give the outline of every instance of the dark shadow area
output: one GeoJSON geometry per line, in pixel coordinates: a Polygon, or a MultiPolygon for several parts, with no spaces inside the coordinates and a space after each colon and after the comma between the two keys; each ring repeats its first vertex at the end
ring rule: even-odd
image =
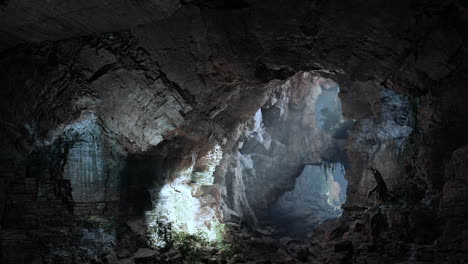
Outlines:
{"type": "Polygon", "coordinates": [[[148,156],[139,154],[137,155],[131,155],[127,158],[125,166],[121,173],[120,194],[120,214],[126,218],[130,218],[134,217],[139,218],[144,216],[145,211],[152,209],[152,201],[149,188],[161,188],[164,182],[165,177],[164,173],[164,158],[159,156],[148,156]]]}
{"type": "Polygon", "coordinates": [[[193,4],[199,5],[197,6],[212,8],[222,10],[237,10],[247,8],[251,7],[248,1],[238,0],[214,0],[216,1],[210,0],[198,0],[193,2],[195,3],[193,4]]]}
{"type": "Polygon", "coordinates": [[[117,235],[117,251],[123,252],[126,250],[134,251],[142,247],[149,247],[146,237],[147,230],[145,212],[151,210],[153,206],[153,200],[150,192],[151,188],[160,189],[164,182],[165,178],[164,169],[164,157],[147,154],[133,154],[128,156],[125,161],[125,165],[120,174],[120,189],[119,212],[117,235]]]}

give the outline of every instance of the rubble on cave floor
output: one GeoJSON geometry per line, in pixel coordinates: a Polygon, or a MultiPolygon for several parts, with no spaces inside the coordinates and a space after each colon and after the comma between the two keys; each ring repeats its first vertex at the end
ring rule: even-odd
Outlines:
{"type": "Polygon", "coordinates": [[[286,236],[279,230],[273,226],[265,226],[255,229],[248,229],[233,223],[228,223],[229,230],[226,234],[226,243],[223,247],[219,247],[200,243],[195,240],[188,240],[185,242],[169,248],[161,249],[139,248],[136,252],[132,253],[124,249],[110,254],[100,259],[98,263],[120,264],[157,263],[174,263],[181,264],[204,263],[219,264],[248,263],[252,264],[283,263],[314,263],[314,259],[317,257],[313,246],[308,242],[308,238],[301,240],[286,236]]]}
{"type": "Polygon", "coordinates": [[[426,240],[414,240],[410,238],[415,235],[412,226],[426,220],[428,215],[417,206],[395,200],[389,200],[368,207],[361,216],[330,219],[323,222],[311,233],[304,235],[302,239],[288,235],[286,227],[277,225],[268,225],[263,222],[256,228],[251,228],[231,222],[226,223],[224,240],[216,243],[209,243],[193,235],[188,235],[165,247],[157,249],[149,248],[144,243],[132,248],[128,246],[117,247],[109,254],[96,259],[93,263],[106,264],[170,263],[181,264],[196,264],[200,263],[223,264],[246,263],[254,264],[305,263],[319,264],[324,263],[355,263],[363,264],[394,263],[407,263],[406,260],[411,259],[418,263],[439,263],[435,255],[435,244],[431,244],[430,232],[418,235],[422,238],[426,236],[426,240]],[[402,232],[407,235],[402,237],[402,232]]]}
{"type": "Polygon", "coordinates": [[[248,230],[244,228],[239,229],[237,233],[232,233],[231,243],[239,246],[237,253],[234,257],[236,258],[233,263],[311,263],[309,258],[313,258],[313,255],[310,250],[311,246],[307,239],[298,239],[288,236],[281,230],[274,226],[263,226],[254,230],[248,230]]]}

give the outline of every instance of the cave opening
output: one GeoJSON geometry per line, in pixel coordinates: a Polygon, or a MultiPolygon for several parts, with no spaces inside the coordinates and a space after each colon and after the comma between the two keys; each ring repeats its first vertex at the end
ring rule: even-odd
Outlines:
{"type": "Polygon", "coordinates": [[[370,263],[468,263],[468,143],[468,44],[468,6],[465,1],[305,1],[216,0],[42,1],[0,1],[0,210],[0,263],[103,263],[113,264],[170,263],[370,263]]]}
{"type": "MultiPolygon", "coordinates": [[[[346,200],[347,181],[345,177],[346,159],[344,148],[348,133],[354,122],[343,117],[338,84],[315,73],[300,72],[280,85],[265,104],[246,122],[243,131],[231,144],[234,153],[228,151],[228,144],[215,140],[201,149],[186,148],[185,146],[196,146],[196,142],[163,141],[156,152],[165,157],[159,158],[163,163],[153,181],[147,188],[152,200],[152,207],[145,211],[143,223],[147,232],[147,238],[151,247],[162,248],[174,242],[168,240],[195,237],[211,243],[222,244],[227,231],[226,226],[230,228],[234,226],[250,234],[260,230],[267,231],[273,238],[279,240],[285,237],[303,239],[320,224],[328,219],[335,219],[341,216],[341,206],[346,200]]],[[[133,220],[130,225],[135,225],[133,220]]]]}
{"type": "Polygon", "coordinates": [[[285,193],[274,203],[270,209],[270,221],[281,231],[278,235],[289,236],[296,238],[303,238],[313,232],[314,228],[328,219],[332,219],[340,217],[342,213],[341,205],[346,201],[346,193],[347,181],[344,176],[345,170],[342,164],[338,162],[329,164],[317,165],[306,165],[300,176],[295,181],[294,189],[285,193]]]}
{"type": "MultiPolygon", "coordinates": [[[[344,146],[348,133],[354,122],[343,117],[338,84],[332,80],[307,73],[299,73],[285,84],[284,90],[291,93],[301,92],[300,97],[291,96],[289,101],[282,101],[281,97],[275,104],[262,108],[255,114],[253,127],[240,148],[245,167],[255,172],[247,173],[244,180],[248,184],[254,184],[250,178],[253,174],[263,173],[266,179],[270,176],[275,185],[271,186],[269,194],[273,196],[270,200],[266,201],[266,210],[254,206],[261,228],[268,228],[274,238],[291,237],[302,239],[313,231],[315,227],[326,220],[340,217],[342,211],[341,206],[346,200],[347,181],[345,177],[346,156],[344,146]],[[266,167],[267,156],[278,163],[272,166],[278,173],[276,174],[266,167]],[[282,158],[275,154],[274,148],[281,148],[288,157],[282,158]],[[275,183],[275,177],[279,178],[275,183]],[[292,87],[292,91],[287,90],[292,87]]],[[[247,191],[247,197],[252,195],[247,191]]]]}

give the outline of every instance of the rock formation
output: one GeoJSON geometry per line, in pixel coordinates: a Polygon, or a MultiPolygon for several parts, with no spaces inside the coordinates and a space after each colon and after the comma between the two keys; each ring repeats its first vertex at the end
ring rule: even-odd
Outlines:
{"type": "MultiPolygon", "coordinates": [[[[294,187],[294,182],[304,165],[326,161],[341,161],[346,165],[347,195],[341,218],[323,223],[309,239],[294,249],[266,238],[253,238],[252,251],[231,259],[232,263],[252,260],[273,243],[278,250],[268,261],[326,263],[461,263],[468,260],[467,191],[468,136],[467,73],[468,5],[462,1],[311,1],[247,0],[129,1],[8,1],[0,1],[0,239],[2,263],[87,263],[103,261],[110,263],[141,263],[155,258],[176,262],[184,259],[178,251],[149,249],[147,214],[163,202],[158,192],[169,185],[170,193],[185,191],[196,205],[193,215],[199,217],[194,229],[213,230],[211,220],[253,230],[277,198],[294,187]],[[346,139],[334,137],[320,130],[315,122],[311,105],[317,95],[311,87],[314,79],[332,79],[339,84],[344,118],[356,120],[346,139]],[[373,166],[381,173],[392,198],[384,202],[366,198],[374,184],[373,177],[365,168],[373,166]]],[[[179,222],[178,229],[190,230],[189,226],[179,222]]]]}

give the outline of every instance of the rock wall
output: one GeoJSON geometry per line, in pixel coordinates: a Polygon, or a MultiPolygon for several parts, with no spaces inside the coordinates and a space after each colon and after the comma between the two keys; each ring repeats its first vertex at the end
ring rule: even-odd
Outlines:
{"type": "MultiPolygon", "coordinates": [[[[116,232],[119,220],[120,186],[121,180],[120,173],[125,166],[126,148],[130,146],[129,141],[135,142],[131,149],[145,149],[155,137],[141,134],[149,130],[126,126],[122,128],[122,120],[130,118],[124,114],[107,118],[108,109],[101,103],[102,99],[111,103],[114,112],[123,111],[129,114],[136,114],[135,105],[141,106],[141,97],[148,102],[157,98],[153,92],[150,97],[145,93],[153,90],[148,82],[137,85],[139,76],[129,74],[120,80],[115,74],[119,69],[108,66],[121,60],[136,59],[138,52],[131,48],[133,55],[125,54],[121,45],[131,45],[125,35],[118,35],[123,38],[111,44],[105,41],[118,36],[109,34],[100,36],[47,44],[37,47],[25,47],[16,52],[2,58],[2,79],[7,81],[2,92],[2,121],[3,146],[2,153],[5,158],[5,166],[10,167],[2,178],[2,185],[7,190],[2,200],[5,205],[2,218],[2,261],[7,263],[39,261],[52,262],[85,262],[92,257],[109,251],[116,243],[116,232]],[[100,88],[119,87],[130,85],[136,88],[122,103],[114,102],[112,98],[107,98],[100,88]],[[29,252],[19,257],[16,252],[21,249],[29,252]],[[17,70],[24,64],[23,70],[17,70]],[[124,81],[134,82],[129,84],[124,81]]],[[[144,113],[139,123],[144,127],[144,113]]],[[[155,103],[146,107],[159,108],[155,103]]],[[[140,113],[145,112],[144,103],[140,113]]],[[[137,123],[137,117],[131,119],[137,123]]]]}
{"type": "MultiPolygon", "coordinates": [[[[344,115],[357,120],[350,133],[351,137],[347,140],[346,149],[349,160],[349,166],[347,173],[350,184],[348,195],[347,206],[360,206],[367,203],[367,193],[375,184],[372,174],[367,168],[374,167],[379,170],[389,188],[394,187],[405,178],[400,158],[403,153],[407,137],[412,133],[414,121],[408,97],[371,83],[365,84],[360,84],[350,92],[343,89],[342,99],[344,111],[344,115]],[[366,109],[355,102],[355,94],[359,93],[359,89],[366,89],[366,109]],[[361,108],[357,111],[354,107],[361,108]]],[[[362,101],[362,96],[358,99],[362,101]]]]}
{"type": "MultiPolygon", "coordinates": [[[[35,1],[4,1],[1,6],[0,76],[1,90],[1,165],[0,202],[2,261],[8,263],[39,261],[85,262],[113,241],[113,223],[127,230],[126,218],[112,220],[128,197],[137,197],[135,190],[147,201],[145,186],[174,177],[176,168],[187,168],[219,143],[225,154],[214,174],[220,189],[226,172],[226,202],[236,215],[253,222],[252,207],[264,208],[274,198],[273,185],[265,188],[261,198],[248,189],[255,185],[237,169],[244,159],[236,144],[252,116],[263,106],[263,121],[270,121],[282,107],[269,101],[283,81],[301,71],[312,71],[340,83],[344,114],[358,121],[348,142],[348,199],[340,227],[330,234],[324,231],[323,262],[339,262],[354,257],[355,262],[396,263],[408,260],[447,263],[466,259],[466,181],[464,171],[467,119],[467,5],[461,1],[301,1],[295,2],[251,0],[236,4],[231,1],[208,1],[173,2],[126,1],[112,4],[101,2],[74,4],[49,2],[38,6],[35,1]],[[378,207],[364,196],[373,182],[363,169],[369,165],[377,166],[398,202],[378,207]],[[66,133],[71,125],[93,120],[90,114],[95,114],[95,127],[71,138],[66,133]],[[123,175],[136,186],[116,189],[116,176],[122,165],[123,175]],[[81,159],[77,157],[100,152],[103,158],[81,159]],[[70,171],[87,163],[89,171],[70,171]],[[143,173],[133,170],[145,163],[143,173]],[[79,211],[93,218],[79,218],[79,211]],[[82,242],[90,247],[78,251],[82,242]],[[396,92],[408,96],[404,101],[396,92]],[[146,178],[131,175],[152,175],[146,178]]],[[[298,86],[289,95],[292,105],[299,108],[307,93],[298,86]]],[[[267,131],[271,138],[287,146],[303,144],[306,137],[287,137],[292,141],[279,140],[275,131],[267,131]]],[[[285,155],[293,164],[298,164],[303,153],[285,155]]],[[[258,161],[269,164],[268,155],[257,153],[258,161]]],[[[142,206],[127,215],[144,211],[142,206]]]]}
{"type": "MultiPolygon", "coordinates": [[[[10,263],[38,261],[51,262],[84,262],[116,251],[128,257],[123,251],[135,252],[141,247],[147,247],[146,238],[147,227],[140,224],[144,214],[157,208],[161,187],[179,178],[179,171],[193,167],[193,175],[187,181],[189,194],[200,207],[199,216],[206,219],[198,221],[210,232],[215,232],[210,220],[221,219],[219,185],[214,185],[214,177],[208,182],[199,180],[206,174],[213,174],[217,164],[211,156],[221,160],[223,149],[231,143],[227,139],[233,133],[227,129],[254,114],[252,109],[242,109],[246,114],[228,122],[226,115],[219,117],[226,122],[215,121],[208,116],[212,109],[196,103],[191,95],[175,83],[168,79],[144,48],[138,45],[134,37],[128,32],[104,34],[36,45],[21,46],[3,56],[0,63],[2,82],[6,84],[2,90],[2,177],[1,181],[2,194],[0,203],[2,207],[2,262],[10,263]],[[19,249],[29,252],[19,257],[16,253],[19,249]],[[202,214],[209,209],[211,214],[202,214]]],[[[239,95],[232,101],[241,102],[246,97],[259,107],[269,96],[270,87],[266,86],[259,91],[239,95]]]]}

